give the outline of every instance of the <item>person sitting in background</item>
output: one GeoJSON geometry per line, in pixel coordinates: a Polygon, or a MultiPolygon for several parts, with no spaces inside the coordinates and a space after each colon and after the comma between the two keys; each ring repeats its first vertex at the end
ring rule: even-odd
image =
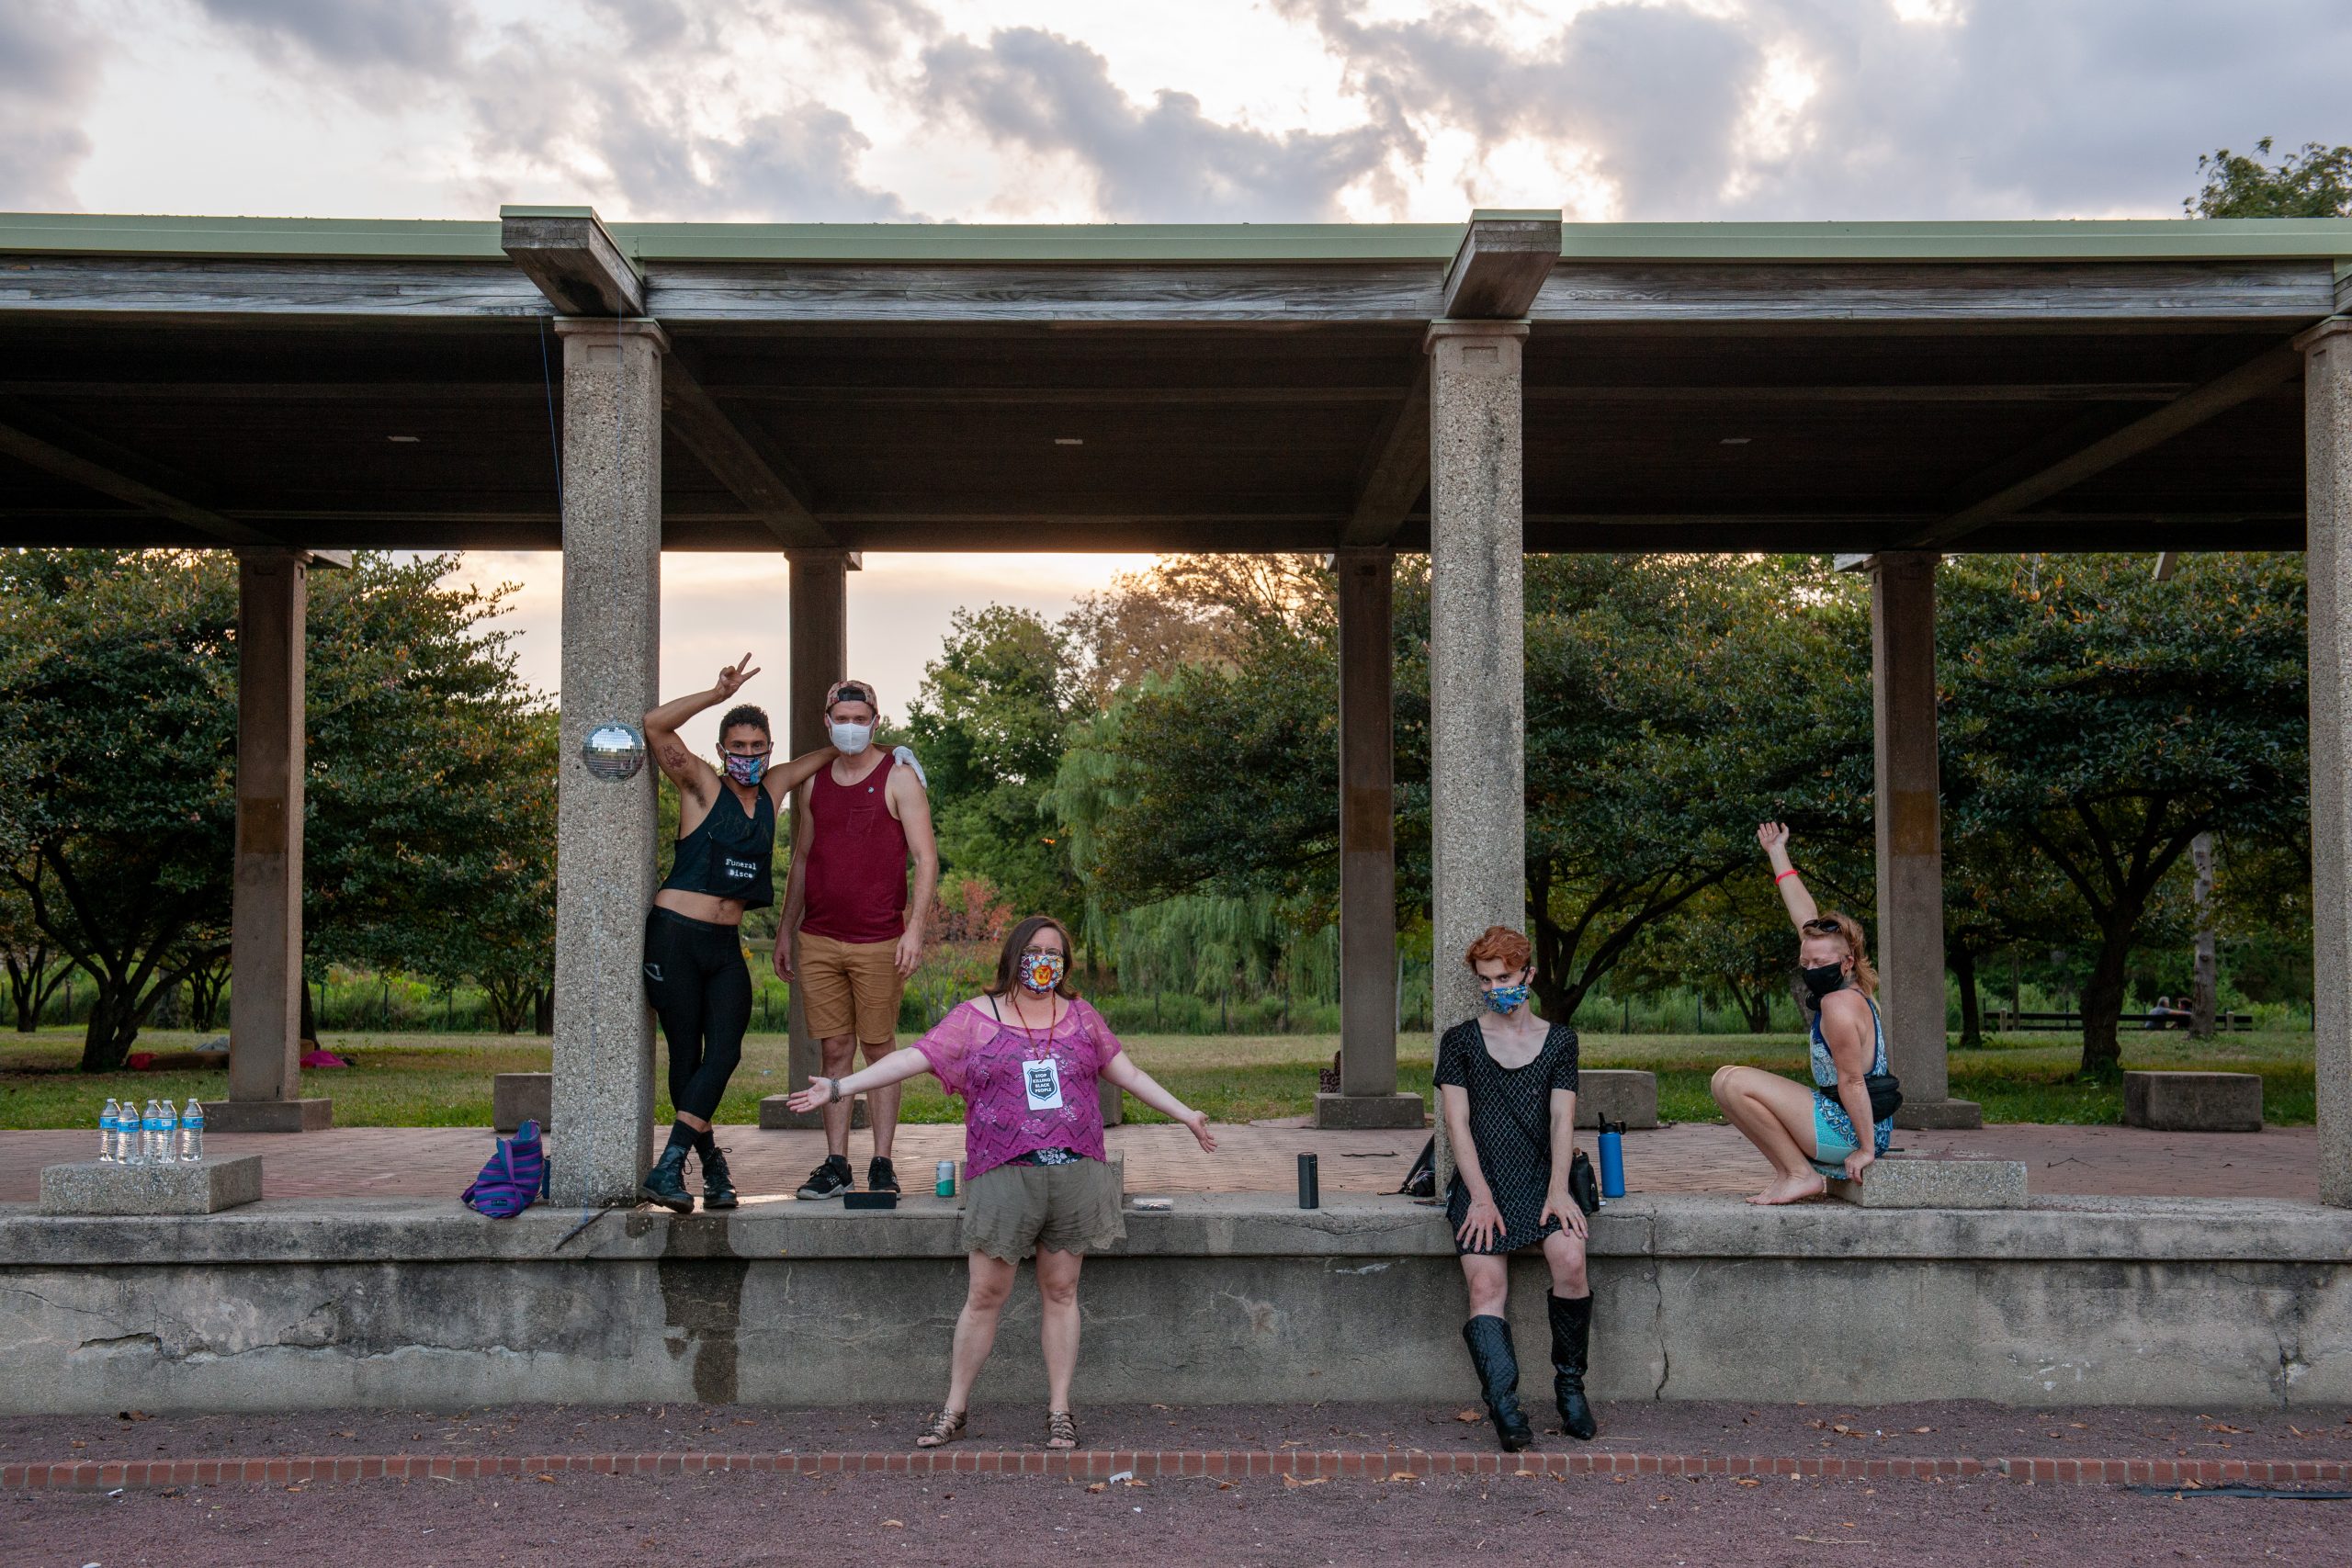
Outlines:
{"type": "Polygon", "coordinates": [[[1505,926],[1490,927],[1464,954],[1482,987],[1485,1012],[1451,1027],[1441,1041],[1433,1076],[1456,1168],[1447,1193],[1447,1210],[1470,1299],[1463,1335],[1502,1449],[1518,1452],[1532,1443],[1532,1431],[1517,1402],[1519,1369],[1508,1316],[1509,1254],[1540,1246],[1552,1280],[1547,1303],[1557,1406],[1566,1436],[1589,1441],[1598,1430],[1584,1388],[1593,1303],[1586,1265],[1587,1218],[1569,1193],[1578,1077],[1577,1032],[1537,1017],[1530,1003],[1533,953],[1526,936],[1505,926]]]}
{"type": "Polygon", "coordinates": [[[1747,1201],[1768,1205],[1786,1204],[1819,1195],[1832,1176],[1859,1180],[1892,1141],[1893,1116],[1874,1121],[1867,1077],[1889,1071],[1883,1031],[1874,1002],[1876,974],[1868,958],[1862,927],[1842,911],[1823,915],[1787,856],[1788,829],[1781,823],[1764,823],[1757,832],[1776,874],[1775,881],[1800,938],[1799,959],[1810,1009],[1810,1061],[1814,1089],[1755,1066],[1727,1066],[1714,1073],[1711,1089],[1724,1114],[1773,1165],[1774,1179],[1747,1201]],[[1871,1127],[1868,1139],[1857,1135],[1857,1127],[1871,1127]]]}

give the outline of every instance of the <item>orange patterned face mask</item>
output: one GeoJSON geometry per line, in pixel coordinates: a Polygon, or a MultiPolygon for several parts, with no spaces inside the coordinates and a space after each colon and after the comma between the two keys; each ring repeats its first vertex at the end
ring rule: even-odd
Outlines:
{"type": "Polygon", "coordinates": [[[1031,991],[1041,994],[1051,991],[1056,987],[1065,972],[1062,955],[1052,953],[1031,953],[1023,954],[1018,964],[1018,976],[1023,986],[1031,991]]]}

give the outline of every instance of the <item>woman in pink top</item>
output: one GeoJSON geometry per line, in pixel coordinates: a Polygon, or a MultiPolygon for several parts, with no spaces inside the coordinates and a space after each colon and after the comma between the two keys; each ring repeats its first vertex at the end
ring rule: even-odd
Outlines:
{"type": "Polygon", "coordinates": [[[1099,1013],[1068,987],[1069,933],[1051,917],[1034,916],[1017,924],[1006,937],[994,982],[980,996],[954,1008],[916,1046],[844,1077],[818,1077],[790,1100],[802,1112],[929,1071],[966,1101],[967,1178],[963,1238],[969,1263],[969,1293],[956,1325],[948,1398],[916,1439],[925,1449],[952,1441],[966,1427],[970,1389],[989,1354],[1021,1257],[1034,1253],[1041,1301],[1041,1336],[1049,1384],[1048,1448],[1073,1449],[1080,1443],[1069,1396],[1080,1337],[1077,1290],[1083,1253],[1125,1238],[1116,1178],[1106,1163],[1097,1079],[1105,1080],[1189,1127],[1204,1151],[1216,1147],[1204,1114],[1182,1104],[1133,1063],[1099,1013]]]}

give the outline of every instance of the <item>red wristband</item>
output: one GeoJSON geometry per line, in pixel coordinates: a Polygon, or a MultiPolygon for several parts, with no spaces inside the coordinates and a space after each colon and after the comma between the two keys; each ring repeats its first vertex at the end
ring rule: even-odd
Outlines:
{"type": "Polygon", "coordinates": [[[1776,876],[1775,881],[1776,886],[1788,877],[1798,874],[1797,869],[1792,867],[1776,876]]]}

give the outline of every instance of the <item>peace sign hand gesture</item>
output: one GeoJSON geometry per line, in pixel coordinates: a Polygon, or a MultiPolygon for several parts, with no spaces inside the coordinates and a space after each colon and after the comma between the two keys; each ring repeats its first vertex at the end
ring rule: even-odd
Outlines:
{"type": "Polygon", "coordinates": [[[713,690],[717,699],[722,701],[731,697],[753,676],[759,672],[758,668],[751,665],[752,652],[748,650],[737,662],[722,668],[713,690]]]}

